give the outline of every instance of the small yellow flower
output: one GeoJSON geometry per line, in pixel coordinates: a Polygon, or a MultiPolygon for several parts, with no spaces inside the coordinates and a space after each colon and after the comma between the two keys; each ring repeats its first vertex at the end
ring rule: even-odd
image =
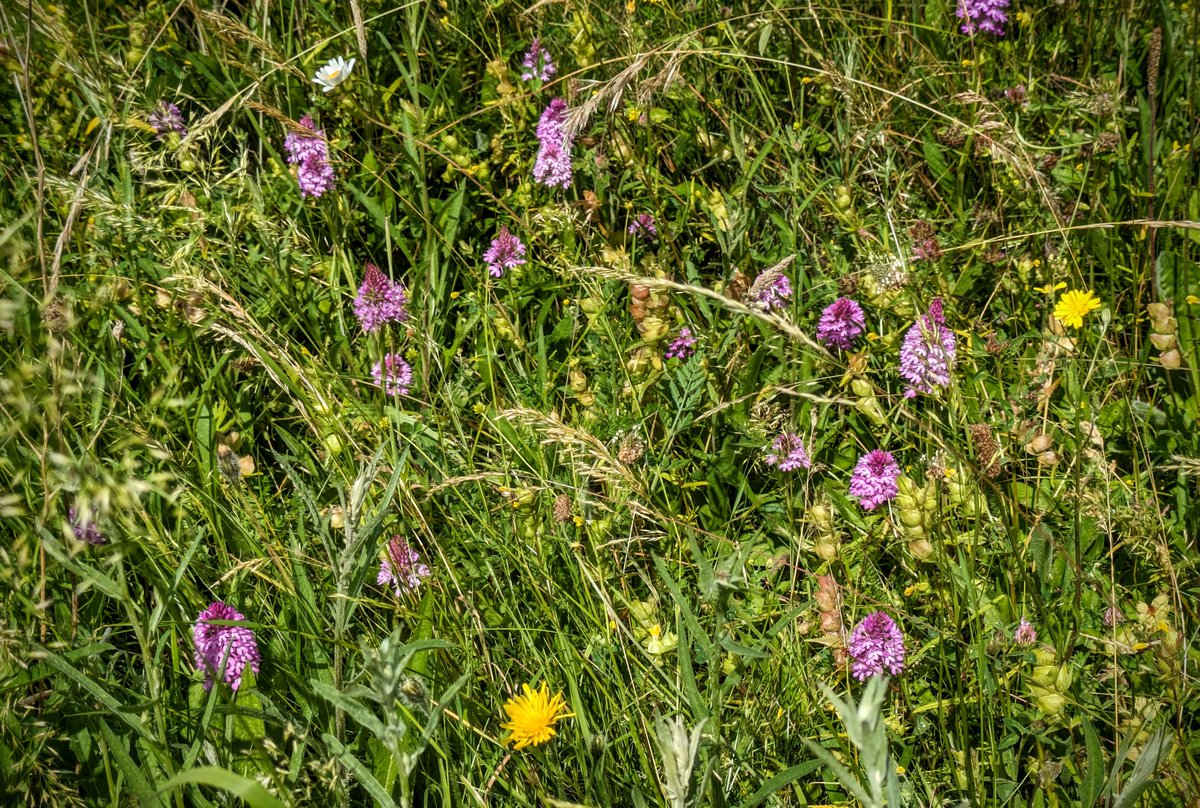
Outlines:
{"type": "Polygon", "coordinates": [[[1050,294],[1059,290],[1063,289],[1067,286],[1065,282],[1060,282],[1057,284],[1048,284],[1042,287],[1035,287],[1034,291],[1043,294],[1050,294]]]}
{"type": "Polygon", "coordinates": [[[1064,326],[1078,328],[1082,326],[1084,317],[1093,311],[1101,307],[1101,302],[1090,290],[1085,292],[1077,290],[1072,290],[1065,293],[1060,299],[1054,309],[1054,315],[1064,326]]]}
{"type": "Polygon", "coordinates": [[[535,746],[549,741],[556,733],[553,725],[560,720],[575,716],[569,712],[561,690],[552,697],[547,683],[543,682],[538,690],[534,690],[527,684],[522,685],[523,695],[510,698],[502,707],[510,719],[500,726],[510,732],[505,742],[514,744],[514,749],[519,750],[531,745],[535,746]]]}
{"type": "Polygon", "coordinates": [[[1200,298],[1195,295],[1190,294],[1186,297],[1186,301],[1188,305],[1195,305],[1200,303],[1200,298]]]}

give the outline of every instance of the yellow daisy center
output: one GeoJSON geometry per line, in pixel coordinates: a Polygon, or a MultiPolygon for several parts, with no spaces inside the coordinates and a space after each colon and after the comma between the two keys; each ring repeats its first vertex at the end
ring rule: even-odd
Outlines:
{"type": "Polygon", "coordinates": [[[522,685],[523,695],[510,698],[503,707],[510,720],[500,726],[510,732],[505,742],[514,744],[514,749],[519,750],[531,745],[535,746],[549,741],[556,733],[553,725],[560,720],[575,715],[569,712],[561,691],[551,697],[547,682],[543,682],[538,690],[534,690],[527,684],[522,685]]]}

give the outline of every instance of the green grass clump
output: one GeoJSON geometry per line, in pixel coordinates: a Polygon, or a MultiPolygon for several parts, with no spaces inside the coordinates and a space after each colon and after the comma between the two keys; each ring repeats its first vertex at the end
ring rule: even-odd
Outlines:
{"type": "Polygon", "coordinates": [[[1191,805],[1200,801],[1196,627],[1200,377],[1198,4],[1015,0],[1004,37],[962,34],[952,0],[802,4],[681,2],[268,2],[107,4],[84,1],[0,6],[0,586],[0,793],[13,805],[755,806],[850,805],[1100,806],[1191,805]],[[235,691],[197,669],[192,636],[198,614],[218,600],[244,615],[262,660],[235,691]],[[949,386],[910,397],[898,367],[906,335],[938,299],[957,349],[949,386]],[[905,635],[904,671],[860,684],[849,672],[850,633],[873,611],[890,614],[905,635]],[[534,182],[538,120],[554,97],[568,103],[574,178],[565,190],[534,182]],[[303,197],[284,140],[306,114],[324,134],[337,181],[324,195],[303,197]],[[352,307],[368,261],[406,288],[408,319],[364,334],[352,307]],[[897,497],[868,511],[849,490],[860,457],[889,450],[901,468],[897,497]],[[816,336],[822,310],[843,295],[862,304],[865,330],[849,350],[827,350],[816,336]],[[521,725],[523,685],[553,697],[554,737],[516,745],[501,724],[521,725]],[[399,535],[431,573],[412,589],[376,583],[399,535]],[[525,244],[524,262],[493,276],[483,256],[503,226],[525,244]],[[765,459],[780,434],[798,434],[812,465],[782,472],[765,459]],[[414,370],[406,395],[385,396],[371,373],[390,354],[414,370]],[[558,68],[548,79],[522,80],[522,56],[537,36],[558,68]],[[357,59],[349,78],[326,94],[311,76],[334,56],[357,59]],[[787,278],[793,292],[780,309],[755,304],[767,271],[787,278]],[[185,132],[154,129],[164,102],[177,105],[185,132]],[[1065,305],[1078,291],[1099,303],[1074,322],[1065,305]],[[686,327],[695,354],[671,350],[686,327]],[[657,234],[629,227],[650,214],[657,234]]]}

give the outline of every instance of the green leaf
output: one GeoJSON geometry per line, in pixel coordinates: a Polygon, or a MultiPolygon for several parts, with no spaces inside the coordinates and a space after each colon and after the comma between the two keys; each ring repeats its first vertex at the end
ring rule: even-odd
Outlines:
{"type": "Polygon", "coordinates": [[[160,789],[159,794],[175,790],[182,786],[190,784],[208,785],[228,792],[242,799],[252,808],[287,808],[284,804],[274,797],[259,783],[217,766],[205,766],[183,772],[175,776],[160,789]]]}
{"type": "Polygon", "coordinates": [[[767,781],[746,801],[740,804],[737,808],[755,808],[763,803],[771,796],[775,794],[785,786],[811,773],[820,767],[820,760],[811,760],[793,766],[778,773],[767,781]]]}
{"type": "Polygon", "coordinates": [[[332,734],[324,733],[322,737],[331,750],[347,767],[363,788],[375,801],[377,805],[386,806],[396,806],[397,804],[388,792],[378,781],[365,765],[360,761],[340,742],[332,734]]]}
{"type": "Polygon", "coordinates": [[[1103,790],[1105,778],[1105,767],[1103,753],[1098,734],[1090,721],[1085,716],[1082,720],[1082,727],[1086,748],[1086,766],[1080,787],[1080,805],[1084,808],[1090,808],[1095,805],[1103,790]]]}

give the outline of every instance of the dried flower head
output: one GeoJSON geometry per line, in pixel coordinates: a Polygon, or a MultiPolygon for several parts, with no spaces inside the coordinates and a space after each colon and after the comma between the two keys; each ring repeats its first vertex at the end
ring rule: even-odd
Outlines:
{"type": "Polygon", "coordinates": [[[995,479],[1001,471],[1001,456],[1000,445],[996,440],[989,425],[982,423],[969,425],[968,430],[974,446],[976,459],[984,476],[995,479]]]}
{"type": "Polygon", "coordinates": [[[573,507],[571,497],[566,494],[559,494],[555,499],[553,505],[553,516],[556,522],[563,523],[570,521],[572,514],[573,507]]]}
{"type": "Polygon", "coordinates": [[[862,507],[867,510],[872,510],[895,497],[898,493],[898,481],[901,471],[891,452],[875,450],[861,457],[853,471],[849,489],[850,495],[858,498],[862,507]]]}
{"type": "Polygon", "coordinates": [[[194,628],[195,667],[206,674],[204,688],[208,691],[219,676],[235,691],[239,689],[245,668],[248,664],[257,676],[260,668],[261,656],[252,630],[244,626],[232,625],[218,625],[217,622],[232,622],[245,621],[246,617],[223,602],[215,602],[200,613],[194,628]]]}
{"type": "Polygon", "coordinates": [[[848,650],[852,661],[851,672],[855,679],[863,681],[872,676],[884,673],[897,675],[903,671],[906,653],[903,635],[891,617],[881,610],[866,616],[852,631],[848,650]]]}
{"type": "Polygon", "coordinates": [[[639,460],[644,455],[645,449],[645,444],[641,437],[635,434],[631,433],[624,436],[621,441],[617,455],[618,461],[625,465],[629,465],[639,460]]]}

